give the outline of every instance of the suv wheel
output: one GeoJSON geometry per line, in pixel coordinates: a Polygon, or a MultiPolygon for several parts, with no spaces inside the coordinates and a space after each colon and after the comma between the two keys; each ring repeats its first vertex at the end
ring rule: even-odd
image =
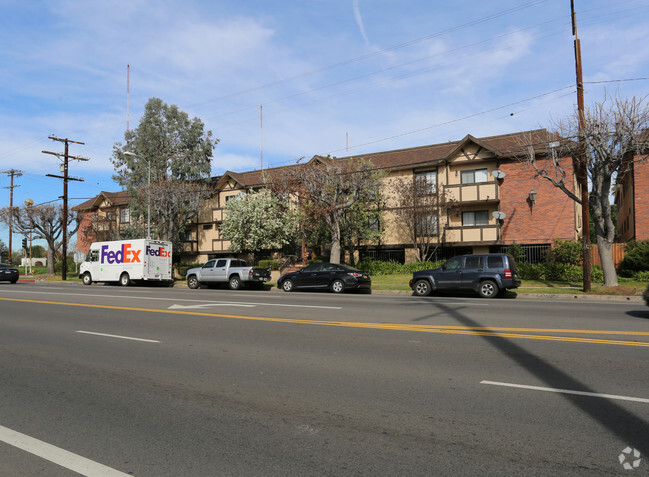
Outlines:
{"type": "Polygon", "coordinates": [[[494,281],[490,280],[485,280],[480,283],[478,289],[478,294],[483,298],[493,298],[499,295],[500,291],[498,285],[494,281]]]}
{"type": "Polygon", "coordinates": [[[429,281],[424,279],[419,279],[421,280],[416,281],[414,287],[414,291],[417,296],[426,296],[430,295],[431,291],[431,286],[429,281]]]}

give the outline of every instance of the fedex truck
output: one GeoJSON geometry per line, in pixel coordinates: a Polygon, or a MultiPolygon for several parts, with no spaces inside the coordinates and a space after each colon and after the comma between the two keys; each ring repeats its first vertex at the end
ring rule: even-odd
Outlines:
{"type": "Polygon", "coordinates": [[[85,285],[90,285],[94,282],[114,282],[126,286],[138,281],[156,282],[173,286],[172,265],[172,246],[171,242],[142,239],[129,240],[98,242],[92,243],[85,260],[80,266],[79,275],[85,285]]]}

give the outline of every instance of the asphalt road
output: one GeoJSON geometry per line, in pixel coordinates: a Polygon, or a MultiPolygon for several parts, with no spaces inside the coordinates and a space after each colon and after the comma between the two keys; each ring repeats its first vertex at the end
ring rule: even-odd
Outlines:
{"type": "Polygon", "coordinates": [[[483,300],[464,296],[426,297],[242,291],[1,283],[0,294],[0,476],[134,475],[138,476],[449,475],[649,475],[649,308],[642,303],[577,302],[534,300],[483,300]]]}

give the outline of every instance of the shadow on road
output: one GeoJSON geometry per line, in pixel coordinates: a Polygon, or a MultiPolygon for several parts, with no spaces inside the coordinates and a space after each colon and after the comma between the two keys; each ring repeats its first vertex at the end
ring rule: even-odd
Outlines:
{"type": "MultiPolygon", "coordinates": [[[[649,423],[610,400],[601,398],[567,394],[559,395],[619,438],[621,442],[638,450],[644,455],[649,455],[649,423]]],[[[551,388],[564,389],[593,393],[602,392],[591,388],[558,368],[547,362],[507,338],[495,335],[481,335],[480,337],[500,352],[538,378],[551,388]]],[[[481,327],[486,326],[465,316],[459,311],[441,303],[433,303],[439,310],[452,317],[464,326],[471,327],[481,327]]],[[[637,312],[639,317],[648,318],[646,313],[637,312]]]]}

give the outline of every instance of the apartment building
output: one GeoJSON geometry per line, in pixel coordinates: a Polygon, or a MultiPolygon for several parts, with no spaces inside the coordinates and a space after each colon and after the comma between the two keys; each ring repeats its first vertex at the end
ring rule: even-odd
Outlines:
{"type": "Polygon", "coordinates": [[[114,192],[108,192],[102,191],[95,197],[71,208],[79,213],[81,221],[77,234],[77,250],[83,253],[87,253],[91,244],[96,241],[110,240],[119,234],[120,230],[131,223],[129,204],[131,197],[126,191],[114,192]]]}
{"type": "MultiPolygon", "coordinates": [[[[455,207],[439,211],[435,221],[437,226],[428,231],[437,235],[438,251],[445,253],[479,253],[498,250],[515,242],[530,250],[540,247],[549,247],[554,239],[575,240],[582,236],[581,207],[545,179],[537,177],[535,171],[520,155],[524,145],[533,144],[541,165],[548,161],[548,143],[553,139],[545,129],[527,132],[479,138],[468,135],[460,140],[439,144],[338,158],[339,161],[371,160],[375,167],[386,171],[384,187],[387,198],[392,193],[390,187],[395,181],[410,181],[422,177],[453,199],[455,207]]],[[[265,187],[265,174],[281,173],[282,167],[268,170],[237,173],[229,171],[216,180],[214,197],[205,202],[196,221],[187,231],[183,262],[201,262],[217,256],[230,255],[229,242],[220,235],[219,224],[223,221],[225,203],[238,195],[265,187]]],[[[404,230],[394,219],[394,201],[387,200],[382,216],[383,237],[376,243],[361,243],[357,248],[361,255],[404,261],[414,261],[415,251],[404,230]]],[[[578,190],[570,157],[558,159],[566,173],[565,183],[572,191],[578,190]]],[[[287,167],[302,167],[298,164],[287,167]]]]}
{"type": "Polygon", "coordinates": [[[649,240],[649,209],[647,205],[649,201],[649,160],[634,162],[631,170],[618,179],[615,200],[617,207],[617,224],[618,242],[649,240]]]}

